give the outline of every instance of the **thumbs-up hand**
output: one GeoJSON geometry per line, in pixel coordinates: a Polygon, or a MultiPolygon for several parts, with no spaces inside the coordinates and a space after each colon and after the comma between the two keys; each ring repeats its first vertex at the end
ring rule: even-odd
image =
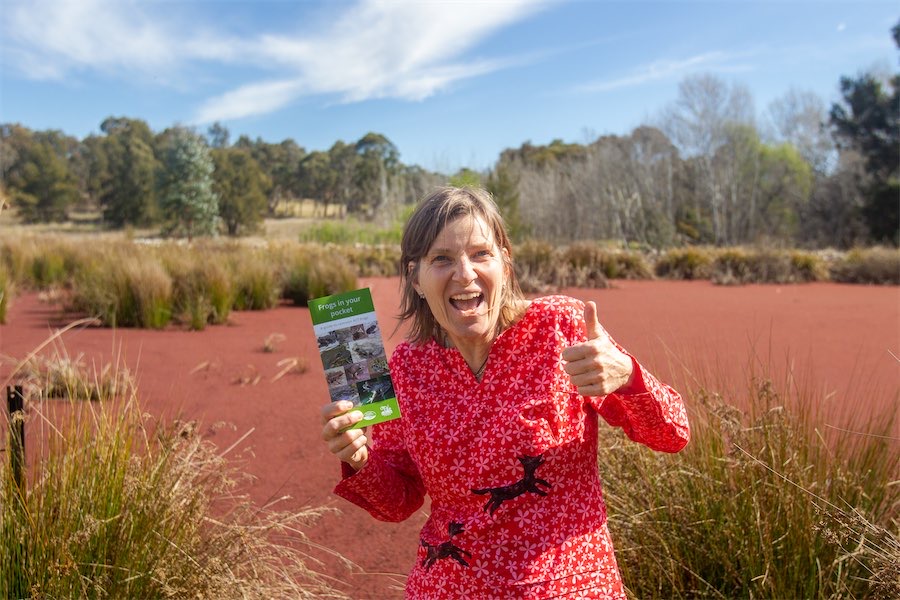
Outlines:
{"type": "Polygon", "coordinates": [[[601,327],[597,317],[597,308],[593,300],[585,303],[584,316],[587,332],[587,341],[564,349],[561,356],[565,363],[564,368],[580,394],[588,396],[604,396],[630,384],[634,369],[631,358],[615,345],[601,327]]]}

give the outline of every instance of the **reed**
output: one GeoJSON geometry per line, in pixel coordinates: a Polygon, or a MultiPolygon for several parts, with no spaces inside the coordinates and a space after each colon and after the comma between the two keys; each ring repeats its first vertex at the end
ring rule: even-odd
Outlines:
{"type": "Polygon", "coordinates": [[[685,450],[675,456],[651,452],[606,428],[599,458],[606,482],[605,493],[620,567],[632,598],[720,598],[894,598],[900,591],[900,556],[898,534],[900,444],[896,438],[897,404],[887,415],[875,415],[851,431],[825,428],[815,414],[822,400],[790,379],[778,384],[764,377],[750,377],[745,398],[708,391],[711,387],[699,385],[685,397],[691,418],[692,440],[685,450]]]}

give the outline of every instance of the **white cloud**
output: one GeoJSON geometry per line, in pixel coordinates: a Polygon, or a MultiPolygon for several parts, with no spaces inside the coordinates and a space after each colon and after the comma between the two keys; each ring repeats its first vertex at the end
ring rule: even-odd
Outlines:
{"type": "Polygon", "coordinates": [[[38,79],[64,77],[70,70],[137,71],[155,70],[176,60],[177,45],[171,43],[172,37],[170,32],[146,17],[134,2],[110,3],[104,0],[44,0],[29,2],[13,2],[7,9],[7,15],[4,21],[4,43],[18,59],[15,65],[24,75],[38,79]]]}
{"type": "Polygon", "coordinates": [[[650,82],[680,78],[689,73],[704,70],[712,70],[720,72],[736,72],[750,70],[750,66],[732,61],[737,57],[722,52],[716,51],[702,54],[679,60],[661,60],[637,67],[629,74],[619,78],[588,83],[576,87],[576,91],[585,92],[600,92],[637,86],[650,82]]]}
{"type": "Polygon", "coordinates": [[[312,33],[297,30],[286,33],[292,23],[275,23],[281,30],[241,36],[214,30],[211,23],[184,22],[185,16],[171,7],[220,10],[216,3],[196,5],[130,0],[13,0],[3,27],[4,53],[25,76],[37,79],[60,79],[79,73],[99,72],[143,84],[152,73],[154,82],[170,83],[184,73],[206,73],[204,80],[214,77],[205,67],[232,67],[232,76],[242,75],[232,89],[205,101],[196,114],[196,122],[232,119],[279,110],[301,96],[321,94],[347,102],[389,97],[411,100],[422,100],[462,80],[514,65],[514,60],[466,56],[483,41],[502,28],[533,14],[548,4],[546,0],[465,1],[363,0],[353,3],[323,4],[323,10],[339,11],[330,23],[319,23],[312,33]]]}
{"type": "MultiPolygon", "coordinates": [[[[463,59],[462,55],[494,32],[539,10],[545,3],[532,0],[510,0],[503,2],[424,2],[388,0],[365,0],[339,16],[332,26],[315,35],[301,38],[275,35],[262,36],[251,52],[258,64],[276,64],[295,75],[294,96],[317,94],[337,95],[343,102],[356,102],[368,99],[390,97],[408,100],[421,100],[441,91],[456,81],[481,75],[509,66],[515,61],[492,59],[463,59]]],[[[197,121],[223,120],[235,110],[235,94],[230,92],[207,102],[198,115],[197,121]]],[[[267,112],[248,105],[242,110],[247,114],[267,112]]],[[[293,98],[284,97],[284,105],[293,98]]]]}
{"type": "Polygon", "coordinates": [[[257,114],[272,112],[282,108],[296,98],[303,88],[301,82],[294,80],[283,80],[249,84],[240,87],[204,104],[199,110],[195,122],[200,123],[209,123],[219,120],[227,120],[243,118],[257,114]]]}

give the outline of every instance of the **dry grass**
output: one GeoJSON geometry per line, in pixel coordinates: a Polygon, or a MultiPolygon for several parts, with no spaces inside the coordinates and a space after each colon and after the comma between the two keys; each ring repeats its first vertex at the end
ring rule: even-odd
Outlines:
{"type": "MultiPolygon", "coordinates": [[[[222,451],[198,435],[196,422],[158,422],[142,411],[135,387],[120,388],[96,387],[100,402],[78,402],[76,393],[61,400],[49,400],[63,389],[45,378],[33,377],[26,380],[26,429],[30,445],[40,449],[24,490],[17,486],[8,460],[0,466],[0,597],[69,598],[344,598],[313,567],[304,530],[324,509],[278,510],[280,499],[260,508],[239,490],[246,478],[227,459],[240,442],[222,451]]],[[[89,375],[67,362],[49,370],[66,372],[77,381],[62,387],[71,392],[89,388],[109,370],[89,375]]],[[[15,370],[21,372],[33,357],[27,358],[15,370]]]]}
{"type": "Polygon", "coordinates": [[[825,428],[816,413],[822,401],[790,377],[779,383],[750,373],[746,390],[710,392],[711,386],[695,381],[685,387],[693,438],[684,452],[671,456],[648,451],[607,428],[601,435],[601,463],[612,532],[622,573],[632,598],[896,598],[900,583],[898,523],[900,516],[900,439],[896,438],[897,403],[888,415],[871,415],[852,431],[825,428]]]}

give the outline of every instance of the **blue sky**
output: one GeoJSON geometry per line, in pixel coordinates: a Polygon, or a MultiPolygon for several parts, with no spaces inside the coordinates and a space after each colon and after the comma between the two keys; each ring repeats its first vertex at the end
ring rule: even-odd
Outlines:
{"type": "Polygon", "coordinates": [[[155,132],[180,123],[203,131],[215,120],[229,128],[232,141],[242,134],[276,143],[289,137],[308,150],[327,150],[337,139],[352,143],[371,130],[384,134],[398,147],[403,162],[449,173],[464,165],[478,170],[491,167],[503,149],[558,139],[584,143],[601,134],[626,134],[639,124],[652,122],[677,96],[678,83],[691,74],[708,73],[749,88],[761,121],[769,103],[792,89],[815,92],[828,104],[838,99],[838,78],[871,69],[896,72],[899,54],[889,32],[900,16],[897,3],[888,1],[762,0],[649,1],[563,0],[334,0],[329,2],[277,0],[2,0],[0,12],[0,122],[17,122],[35,130],[56,129],[80,138],[97,132],[106,116],[143,118],[155,132]]]}

